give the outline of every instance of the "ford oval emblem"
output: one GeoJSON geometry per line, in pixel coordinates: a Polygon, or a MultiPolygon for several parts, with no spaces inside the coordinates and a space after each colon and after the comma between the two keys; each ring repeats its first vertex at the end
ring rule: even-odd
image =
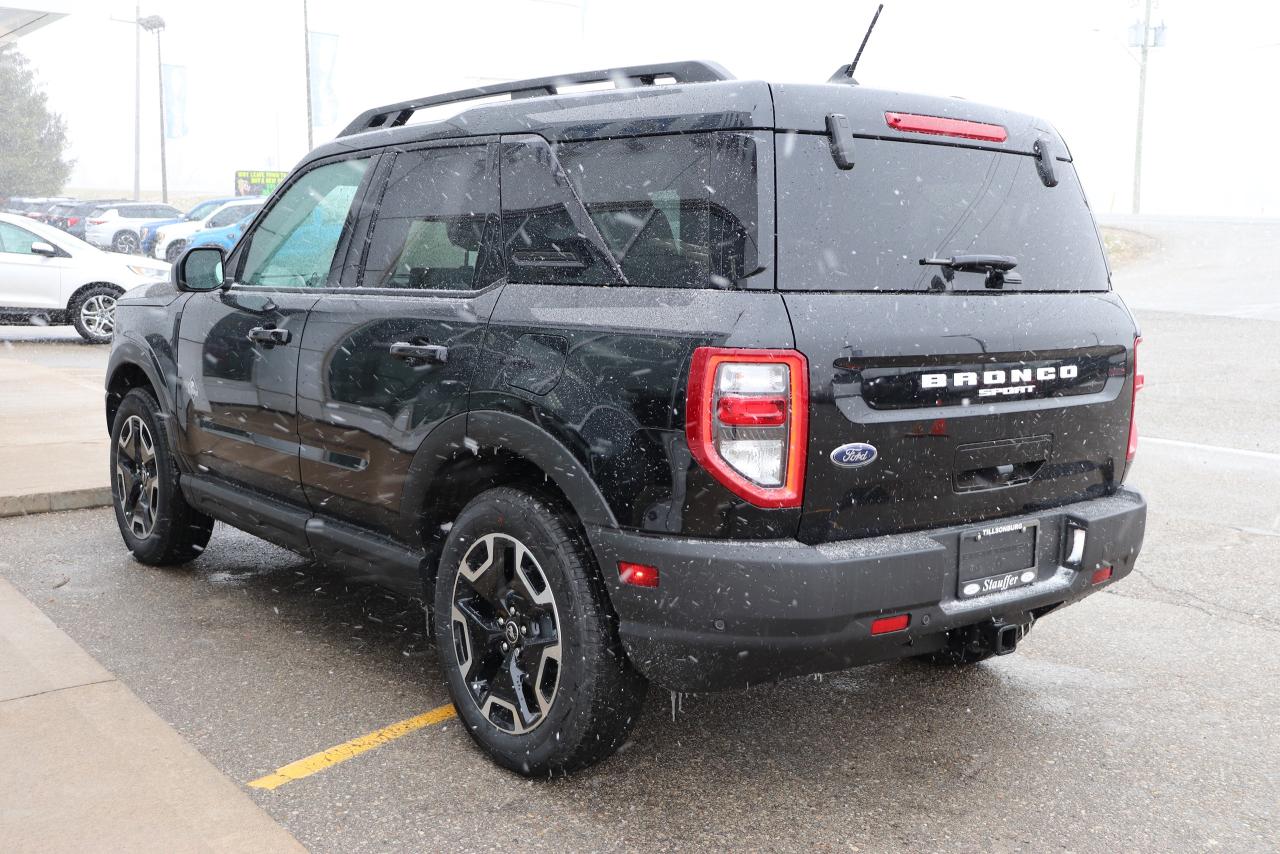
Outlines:
{"type": "Polygon", "coordinates": [[[862,467],[874,461],[878,455],[877,449],[872,445],[864,443],[850,443],[838,447],[831,452],[831,461],[838,466],[848,468],[862,467]]]}

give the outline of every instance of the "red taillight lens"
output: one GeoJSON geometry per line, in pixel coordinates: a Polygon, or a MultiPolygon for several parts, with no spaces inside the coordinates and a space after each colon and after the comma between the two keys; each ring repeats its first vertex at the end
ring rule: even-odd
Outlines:
{"type": "Polygon", "coordinates": [[[721,424],[728,426],[768,426],[775,427],[785,425],[787,416],[787,398],[783,396],[775,397],[756,397],[722,396],[717,400],[717,418],[721,424]]]}
{"type": "Polygon", "coordinates": [[[1145,376],[1139,372],[1138,357],[1138,348],[1142,341],[1141,337],[1135,338],[1132,355],[1132,366],[1133,378],[1131,415],[1126,460],[1131,462],[1135,458],[1138,444],[1138,431],[1136,423],[1136,396],[1145,384],[1145,376]]]}
{"type": "Polygon", "coordinates": [[[888,126],[897,130],[997,142],[1004,142],[1007,138],[1007,130],[999,125],[933,116],[894,112],[885,112],[885,119],[888,126]]]}
{"type": "Polygon", "coordinates": [[[76,225],[80,221],[80,217],[67,217],[66,222],[67,226],[70,227],[76,225]]]}
{"type": "Polygon", "coordinates": [[[694,351],[686,403],[686,435],[693,458],[729,490],[755,505],[768,508],[801,507],[808,428],[808,384],[807,359],[798,351],[701,347],[694,351]]]}
{"type": "Polygon", "coordinates": [[[618,562],[619,578],[623,583],[638,587],[655,588],[659,587],[659,572],[656,567],[628,562],[618,562]]]}
{"type": "Polygon", "coordinates": [[[896,616],[878,618],[872,622],[870,631],[872,635],[877,635],[890,633],[904,630],[910,625],[910,614],[901,614],[896,616]]]}
{"type": "Polygon", "coordinates": [[[94,225],[99,225],[104,223],[107,221],[104,219],[89,219],[86,223],[94,225]]]}

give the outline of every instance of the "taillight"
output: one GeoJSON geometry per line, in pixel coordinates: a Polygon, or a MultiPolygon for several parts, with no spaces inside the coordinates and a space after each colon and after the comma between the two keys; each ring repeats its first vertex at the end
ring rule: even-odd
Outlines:
{"type": "Polygon", "coordinates": [[[687,399],[686,435],[693,458],[729,490],[757,506],[769,508],[801,507],[807,442],[808,394],[807,359],[798,351],[699,347],[693,355],[687,399]]]}
{"type": "Polygon", "coordinates": [[[1135,458],[1138,444],[1138,431],[1136,423],[1136,396],[1145,384],[1145,376],[1139,372],[1138,357],[1138,348],[1142,341],[1142,337],[1137,337],[1134,341],[1132,356],[1132,367],[1133,375],[1132,388],[1131,415],[1126,459],[1129,463],[1135,458]]]}
{"type": "Polygon", "coordinates": [[[69,227],[76,225],[80,221],[80,217],[68,217],[66,220],[66,225],[69,227]]]}
{"type": "Polygon", "coordinates": [[[941,135],[995,142],[1004,142],[1007,138],[1007,132],[1004,126],[942,117],[896,112],[885,112],[885,119],[888,126],[897,130],[929,134],[941,135]]]}
{"type": "Polygon", "coordinates": [[[105,219],[91,219],[87,220],[87,224],[97,225],[104,224],[107,220],[105,219]]]}

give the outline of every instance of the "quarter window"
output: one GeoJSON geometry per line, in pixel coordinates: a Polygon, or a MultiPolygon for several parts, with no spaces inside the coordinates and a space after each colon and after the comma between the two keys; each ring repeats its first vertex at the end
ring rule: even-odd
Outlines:
{"type": "MultiPolygon", "coordinates": [[[[695,288],[732,287],[767,267],[768,253],[760,250],[761,220],[770,208],[758,175],[771,173],[759,163],[767,146],[758,146],[753,134],[722,132],[550,144],[539,137],[529,137],[503,145],[503,238],[507,248],[508,274],[513,281],[551,283],[695,288]]],[[[771,234],[772,221],[765,223],[764,233],[771,234]]]]}
{"type": "Polygon", "coordinates": [[[323,287],[329,285],[334,256],[348,218],[355,195],[369,164],[367,157],[329,163],[312,169],[290,185],[283,195],[246,239],[246,249],[238,280],[246,285],[272,287],[323,287]]]}

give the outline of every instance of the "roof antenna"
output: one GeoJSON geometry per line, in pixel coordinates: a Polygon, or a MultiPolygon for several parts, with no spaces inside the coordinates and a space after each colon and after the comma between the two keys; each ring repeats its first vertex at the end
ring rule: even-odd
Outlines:
{"type": "Polygon", "coordinates": [[[885,5],[881,3],[874,14],[866,33],[852,62],[842,66],[829,79],[828,83],[841,83],[857,85],[853,75],[880,15],[885,5]]]}

